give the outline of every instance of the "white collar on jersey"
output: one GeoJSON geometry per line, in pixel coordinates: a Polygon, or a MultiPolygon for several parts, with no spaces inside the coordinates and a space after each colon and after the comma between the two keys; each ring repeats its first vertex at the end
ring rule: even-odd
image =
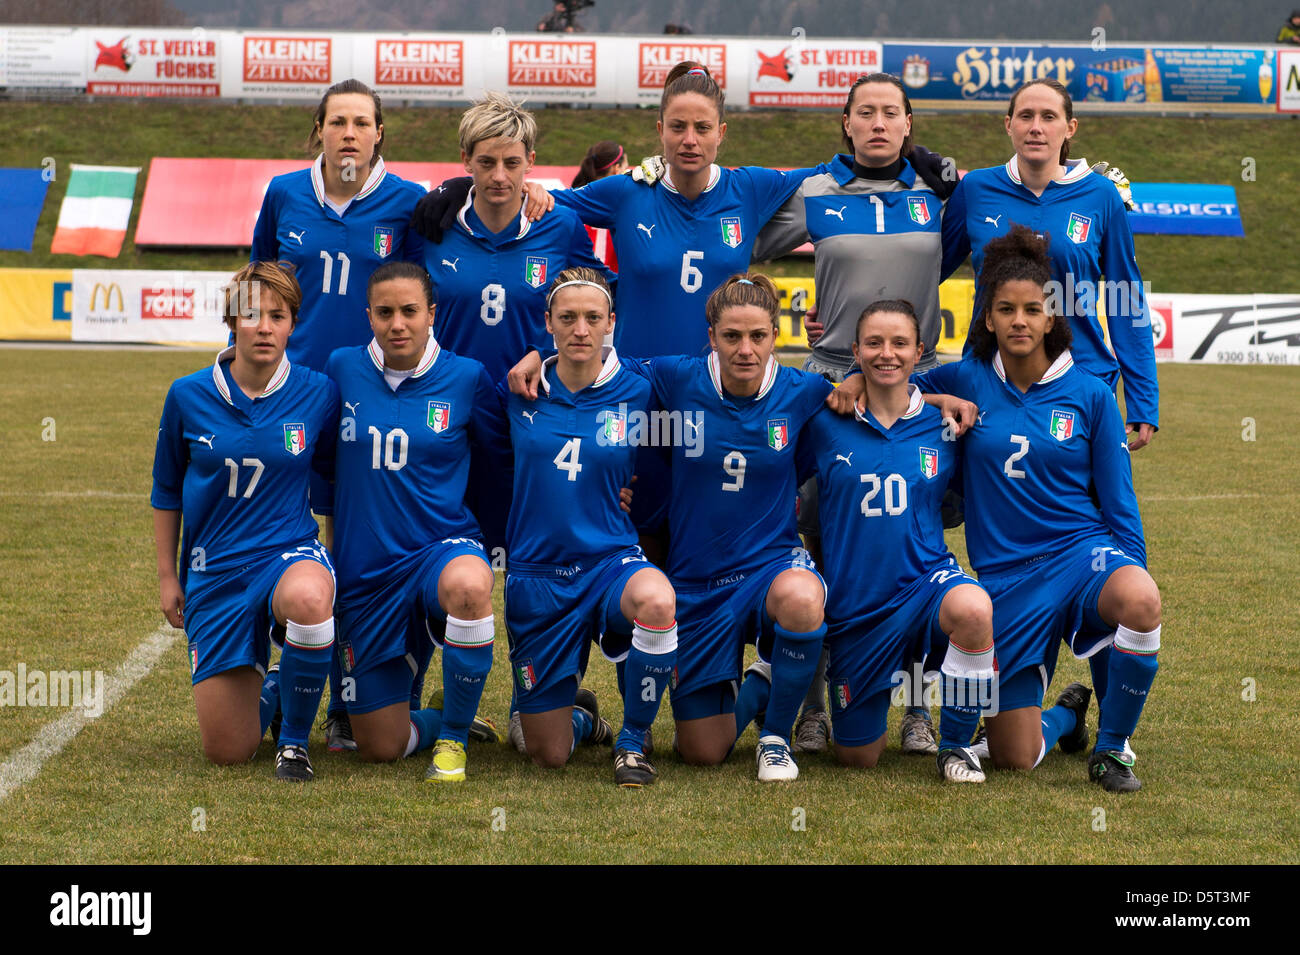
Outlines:
{"type": "MultiPolygon", "coordinates": [[[[213,376],[215,385],[218,391],[227,403],[233,406],[233,402],[229,388],[220,365],[225,361],[232,360],[235,354],[235,346],[231,345],[220,351],[217,355],[213,365],[213,376]]],[[[286,355],[282,355],[281,361],[266,388],[258,397],[267,397],[281,388],[288,379],[291,365],[286,355]]]]}
{"type": "MultiPolygon", "coordinates": [[[[768,360],[759,389],[753,399],[757,400],[762,399],[768,393],[775,382],[780,366],[774,355],[770,355],[768,360]]],[[[716,351],[711,351],[708,357],[707,364],[710,378],[719,398],[723,398],[723,387],[720,369],[720,362],[716,351]]]]}
{"type": "MultiPolygon", "coordinates": [[[[1082,158],[1075,160],[1067,160],[1065,164],[1066,170],[1063,175],[1051,181],[1061,184],[1066,184],[1078,181],[1091,172],[1091,168],[1086,159],[1082,158]]],[[[1005,166],[1006,172],[1014,183],[1023,184],[1018,167],[1018,156],[1013,155],[1005,166]]]]}
{"type": "MultiPolygon", "coordinates": [[[[710,173],[708,182],[703,191],[705,193],[711,191],[721,179],[721,168],[715,163],[710,165],[710,173]]],[[[671,174],[671,170],[666,168],[660,180],[663,184],[665,188],[674,193],[679,193],[672,181],[671,174]]]]}
{"type": "MultiPolygon", "coordinates": [[[[466,215],[473,203],[476,187],[471,186],[465,202],[457,214],[457,220],[472,237],[477,235],[468,223],[466,215]]],[[[519,230],[515,238],[523,238],[529,231],[532,225],[525,213],[526,201],[521,207],[519,215],[519,230]]]]}
{"type": "MultiPolygon", "coordinates": [[[[432,332],[420,361],[412,372],[411,377],[417,378],[422,376],[432,367],[439,357],[441,349],[432,332]]],[[[375,367],[381,374],[385,372],[385,360],[383,351],[376,339],[372,337],[371,341],[367,347],[367,353],[375,367]]]]}
{"type": "MultiPolygon", "coordinates": [[[[921,413],[925,403],[919,387],[914,384],[909,384],[909,403],[906,411],[899,420],[911,419],[921,413]]],[[[854,409],[855,418],[859,421],[866,423],[870,423],[864,415],[864,409],[855,402],[854,409]]]]}
{"type": "MultiPolygon", "coordinates": [[[[387,174],[382,157],[377,157],[363,188],[345,204],[345,208],[352,203],[367,196],[377,188],[387,174]]],[[[324,207],[326,203],[326,198],[323,179],[323,153],[317,157],[311,168],[311,181],[315,196],[319,204],[324,207]]]]}
{"type": "MultiPolygon", "coordinates": [[[[594,388],[600,387],[612,379],[620,369],[620,362],[614,346],[602,346],[602,366],[597,378],[589,387],[594,388]]],[[[558,361],[558,354],[547,359],[543,363],[541,378],[541,384],[544,392],[549,396],[551,389],[551,385],[547,377],[547,371],[555,366],[558,361]]]]}
{"type": "MultiPolygon", "coordinates": [[[[1052,382],[1068,371],[1073,364],[1072,352],[1067,348],[1054,360],[1037,384],[1046,384],[1052,382]]],[[[995,352],[993,360],[993,368],[1000,379],[1005,382],[1006,378],[1005,369],[1000,352],[995,352]]]]}

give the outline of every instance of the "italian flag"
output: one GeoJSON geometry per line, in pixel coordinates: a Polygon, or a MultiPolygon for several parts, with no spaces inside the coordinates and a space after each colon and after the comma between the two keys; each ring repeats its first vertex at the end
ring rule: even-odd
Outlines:
{"type": "Polygon", "coordinates": [[[79,255],[98,255],[115,258],[121,251],[130,217],[139,167],[110,167],[72,164],[69,183],[61,208],[51,247],[51,253],[79,255]]]}

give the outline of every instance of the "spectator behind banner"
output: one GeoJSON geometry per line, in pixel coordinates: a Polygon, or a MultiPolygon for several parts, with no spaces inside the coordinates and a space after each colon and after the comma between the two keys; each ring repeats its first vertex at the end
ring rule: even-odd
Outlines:
{"type": "Polygon", "coordinates": [[[574,189],[596,180],[608,176],[626,172],[629,167],[623,147],[615,141],[600,141],[591,146],[584,157],[571,184],[574,189]]]}
{"type": "Polygon", "coordinates": [[[550,13],[537,24],[536,31],[541,32],[585,32],[583,27],[576,22],[577,11],[594,6],[594,0],[556,0],[550,13]]]}
{"type": "MultiPolygon", "coordinates": [[[[572,182],[572,187],[577,188],[591,182],[608,176],[622,174],[628,171],[629,165],[624,148],[614,141],[601,141],[591,146],[584,157],[572,182]]],[[[592,239],[594,254],[611,269],[617,272],[618,262],[609,230],[587,225],[587,230],[592,239]]]]}
{"type": "Polygon", "coordinates": [[[1300,9],[1293,10],[1289,18],[1279,30],[1275,42],[1280,45],[1300,45],[1300,9]]]}

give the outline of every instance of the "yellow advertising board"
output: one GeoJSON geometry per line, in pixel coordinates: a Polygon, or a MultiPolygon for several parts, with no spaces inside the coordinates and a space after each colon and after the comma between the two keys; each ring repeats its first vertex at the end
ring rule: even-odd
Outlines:
{"type": "MultiPolygon", "coordinates": [[[[780,295],[781,309],[777,342],[777,348],[809,348],[803,322],[806,312],[816,304],[815,280],[810,277],[781,277],[773,279],[780,295]]],[[[941,335],[937,348],[940,352],[959,355],[964,344],[972,315],[974,282],[969,279],[950,279],[940,285],[941,335]]]]}
{"type": "Polygon", "coordinates": [[[0,268],[0,340],[33,340],[66,341],[71,339],[72,297],[72,270],[50,269],[18,269],[0,268]]]}

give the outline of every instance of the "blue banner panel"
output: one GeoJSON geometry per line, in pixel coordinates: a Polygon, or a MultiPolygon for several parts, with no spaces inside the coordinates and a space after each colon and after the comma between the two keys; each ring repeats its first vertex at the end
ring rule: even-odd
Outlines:
{"type": "Polygon", "coordinates": [[[1152,77],[1158,72],[1158,84],[1164,101],[1179,103],[1237,103],[1250,104],[1271,103],[1274,89],[1274,54],[1269,50],[1233,49],[1197,49],[1153,48],[1147,53],[1153,64],[1147,68],[1152,77]]]}
{"type": "Polygon", "coordinates": [[[973,44],[920,44],[887,41],[882,47],[883,70],[901,77],[912,98],[926,100],[971,101],[1006,100],[1025,81],[1048,78],[1061,82],[1076,102],[1151,103],[1213,103],[1268,104],[1275,85],[1272,51],[1260,49],[1214,49],[1123,47],[1057,46],[1005,43],[973,44]]]}
{"type": "Polygon", "coordinates": [[[1205,235],[1220,236],[1245,236],[1234,187],[1225,185],[1173,183],[1139,183],[1132,183],[1132,193],[1139,210],[1128,213],[1132,232],[1136,234],[1205,235]]]}
{"type": "Polygon", "coordinates": [[[1009,100],[1011,93],[1027,80],[1046,78],[1058,80],[1076,97],[1083,70],[1095,61],[1102,62],[1104,58],[1087,47],[1050,47],[1001,43],[983,45],[884,43],[882,55],[883,70],[901,77],[912,98],[963,101],[1009,100]]]}
{"type": "Polygon", "coordinates": [[[26,169],[0,168],[0,195],[7,196],[5,216],[0,216],[0,249],[31,252],[37,223],[45,200],[48,184],[42,169],[26,169]]]}

